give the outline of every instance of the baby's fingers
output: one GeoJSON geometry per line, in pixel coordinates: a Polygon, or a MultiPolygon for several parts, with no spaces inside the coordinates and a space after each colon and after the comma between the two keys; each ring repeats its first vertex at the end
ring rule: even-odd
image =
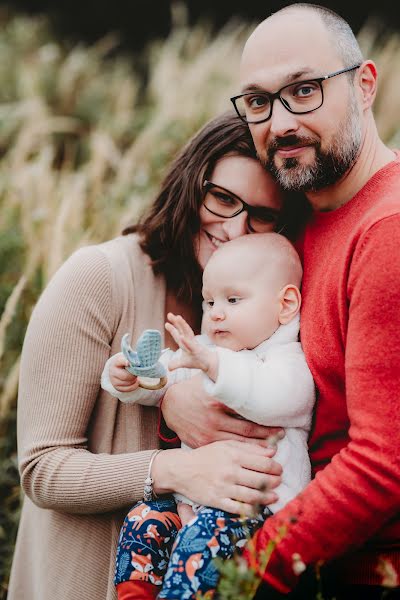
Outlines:
{"type": "Polygon", "coordinates": [[[110,371],[110,380],[114,386],[119,385],[117,386],[129,385],[127,386],[134,384],[138,378],[136,376],[130,373],[125,369],[114,369],[110,371]]]}
{"type": "Polygon", "coordinates": [[[174,326],[167,322],[166,324],[165,322],[165,328],[170,334],[174,340],[178,345],[179,346],[181,346],[181,336],[177,329],[174,326]]]}
{"type": "Polygon", "coordinates": [[[191,337],[195,337],[192,329],[182,316],[178,315],[174,315],[173,313],[168,313],[167,317],[170,322],[178,331],[181,335],[191,337]]]}
{"type": "Polygon", "coordinates": [[[184,350],[189,354],[193,355],[197,353],[202,348],[195,338],[191,338],[187,336],[181,336],[181,338],[180,347],[184,350]]]}
{"type": "Polygon", "coordinates": [[[120,352],[112,356],[110,363],[110,367],[123,368],[129,365],[129,363],[122,352],[120,352]]]}

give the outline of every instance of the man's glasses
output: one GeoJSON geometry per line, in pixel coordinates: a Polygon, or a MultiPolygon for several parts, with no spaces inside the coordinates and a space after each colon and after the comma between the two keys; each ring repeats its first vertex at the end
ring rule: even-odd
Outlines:
{"type": "Polygon", "coordinates": [[[203,185],[204,198],[203,205],[209,212],[217,216],[225,218],[232,218],[245,211],[247,212],[247,219],[248,227],[250,231],[259,233],[273,231],[279,218],[279,211],[273,208],[257,206],[251,206],[243,201],[240,197],[223,187],[206,180],[203,185]]]}
{"type": "Polygon", "coordinates": [[[324,98],[322,82],[339,75],[359,68],[360,64],[337,71],[319,78],[301,81],[284,86],[275,93],[271,93],[264,91],[256,91],[249,92],[230,98],[239,117],[246,123],[259,123],[267,121],[271,118],[274,100],[278,99],[289,112],[296,114],[305,114],[316,110],[323,105],[324,98]]]}

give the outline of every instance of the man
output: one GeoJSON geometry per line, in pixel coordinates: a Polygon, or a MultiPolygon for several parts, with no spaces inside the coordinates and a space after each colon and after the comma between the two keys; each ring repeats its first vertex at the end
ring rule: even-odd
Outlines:
{"type": "MultiPolygon", "coordinates": [[[[398,366],[400,319],[400,156],[384,145],[379,137],[372,111],[376,90],[377,72],[373,62],[364,59],[348,23],[328,9],[308,4],[295,4],[278,11],[260,24],[245,43],[241,64],[242,93],[232,99],[240,116],[248,122],[261,162],[271,171],[285,188],[304,191],[314,211],[300,244],[304,265],[301,341],[318,390],[314,427],[308,444],[316,476],[302,494],[266,522],[255,538],[257,554],[267,547],[269,540],[276,538],[282,523],[288,529],[272,554],[264,578],[270,587],[286,595],[298,584],[293,561],[315,568],[318,564],[328,564],[334,580],[324,590],[324,597],[351,600],[381,599],[382,583],[398,584],[400,569],[400,470],[399,459],[400,423],[398,404],[400,373],[398,366]]],[[[173,412],[179,404],[167,397],[163,410],[168,424],[184,436],[183,430],[173,412]]],[[[298,585],[294,598],[313,598],[298,585]]],[[[199,424],[203,422],[202,412],[196,403],[199,424]]]]}
{"type": "MultiPolygon", "coordinates": [[[[400,239],[400,157],[384,145],[378,135],[372,111],[376,90],[376,67],[370,60],[364,61],[354,35],[345,21],[330,10],[313,5],[294,4],[272,15],[257,27],[245,45],[241,65],[242,95],[233,99],[236,109],[248,123],[261,161],[276,177],[285,188],[305,192],[315,214],[306,228],[302,245],[304,268],[301,340],[319,393],[314,429],[309,442],[310,455],[317,474],[302,496],[281,511],[280,519],[288,522],[291,515],[300,515],[273,554],[266,579],[282,592],[287,592],[295,583],[291,561],[293,553],[298,552],[306,564],[336,559],[336,574],[344,583],[355,584],[343,597],[366,598],[375,593],[374,587],[359,588],[357,584],[371,586],[381,584],[380,561],[400,572],[400,474],[399,461],[400,423],[397,406],[400,380],[398,367],[400,312],[400,262],[397,257],[400,239]]],[[[268,540],[276,535],[279,518],[267,520],[256,541],[258,551],[265,547],[268,540]]]]}

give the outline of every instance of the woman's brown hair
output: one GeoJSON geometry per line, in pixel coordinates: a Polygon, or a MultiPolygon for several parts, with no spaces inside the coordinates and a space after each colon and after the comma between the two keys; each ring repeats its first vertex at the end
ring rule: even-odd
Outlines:
{"type": "Polygon", "coordinates": [[[165,276],[168,288],[174,291],[178,298],[190,302],[201,300],[201,283],[202,273],[196,257],[193,240],[200,227],[199,210],[203,200],[203,181],[210,178],[217,162],[223,157],[230,154],[253,158],[258,158],[247,125],[231,111],[213,119],[200,129],[178,153],[162,183],[160,191],[151,206],[137,224],[124,229],[123,234],[137,232],[140,236],[140,244],[143,251],[150,256],[154,272],[165,276]]]}

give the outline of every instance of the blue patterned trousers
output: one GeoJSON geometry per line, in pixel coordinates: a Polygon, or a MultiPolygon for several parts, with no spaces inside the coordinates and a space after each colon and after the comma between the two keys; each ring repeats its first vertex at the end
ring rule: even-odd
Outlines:
{"type": "Polygon", "coordinates": [[[254,518],[242,518],[220,510],[203,507],[189,523],[182,528],[174,499],[166,498],[148,502],[139,502],[129,512],[121,529],[117,554],[114,584],[132,580],[149,582],[160,588],[158,599],[195,600],[197,592],[211,599],[214,595],[218,582],[219,574],[213,559],[217,557],[224,559],[231,558],[235,550],[241,548],[271,513],[267,507],[254,518]]]}

